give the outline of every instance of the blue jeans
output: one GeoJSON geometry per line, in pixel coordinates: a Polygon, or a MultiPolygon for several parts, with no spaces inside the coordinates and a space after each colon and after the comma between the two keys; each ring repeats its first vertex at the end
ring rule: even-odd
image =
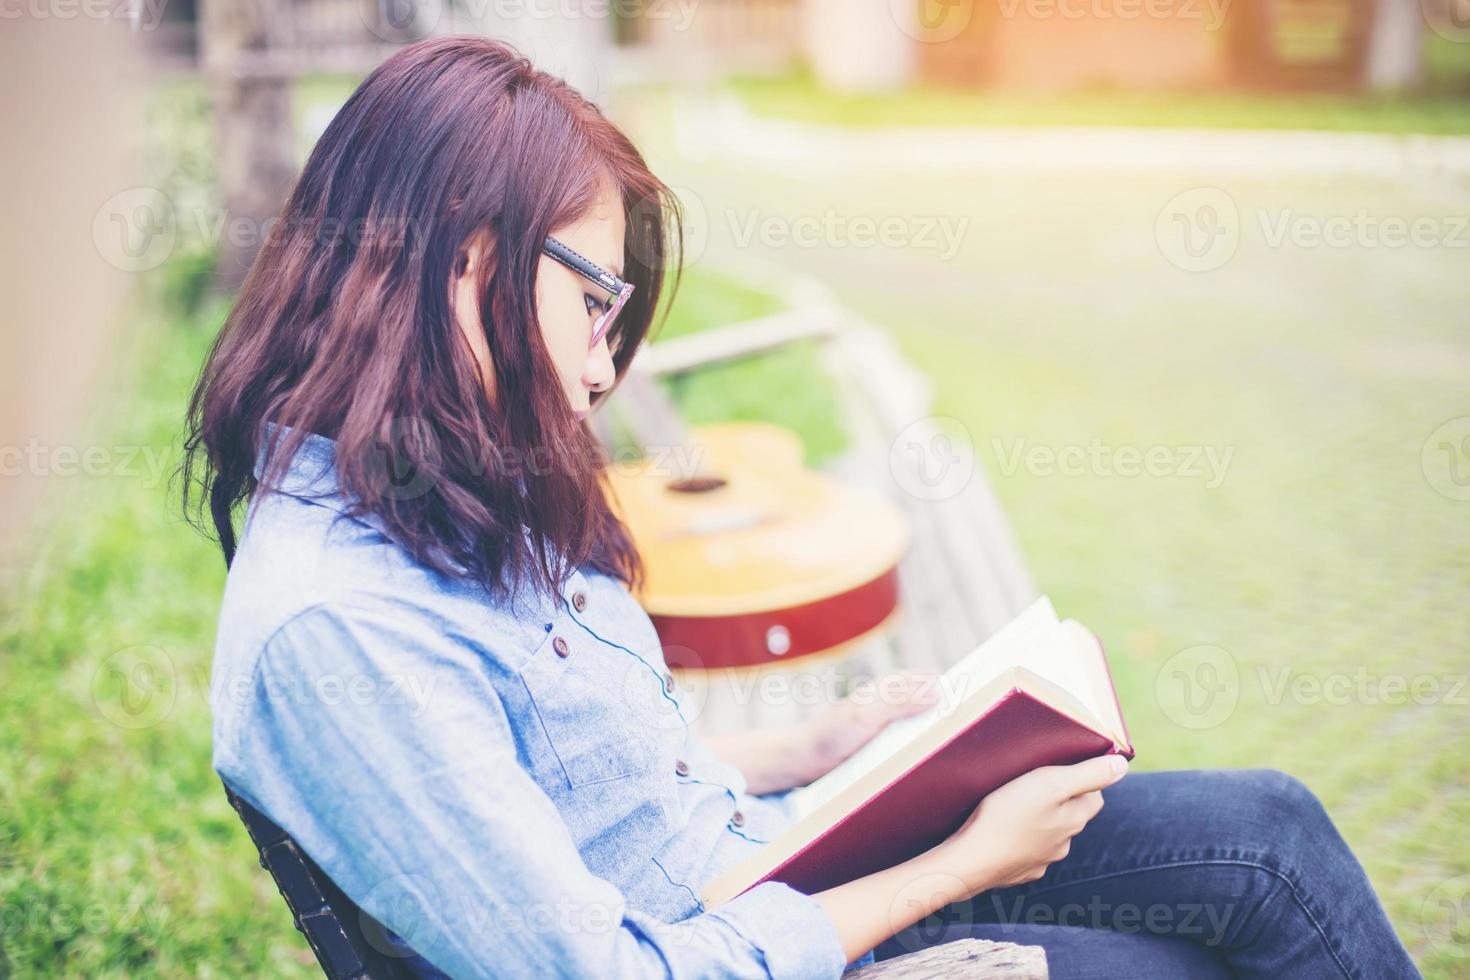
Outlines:
{"type": "Polygon", "coordinates": [[[1151,980],[1155,978],[1263,978],[1381,980],[1419,977],[1357,860],[1312,792],[1294,778],[1272,769],[1132,773],[1104,792],[1104,808],[1074,840],[1069,854],[1033,883],[989,891],[948,907],[892,937],[874,951],[880,960],[939,943],[970,937],[1045,947],[1052,980],[1151,980]]]}

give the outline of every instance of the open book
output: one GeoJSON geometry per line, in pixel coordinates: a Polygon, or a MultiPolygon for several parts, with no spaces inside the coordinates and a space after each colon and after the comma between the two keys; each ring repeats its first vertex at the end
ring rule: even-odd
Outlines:
{"type": "Polygon", "coordinates": [[[1072,620],[1060,621],[1045,596],[940,677],[940,702],[924,712],[892,723],[853,756],[821,778],[791,793],[797,819],[780,836],[706,885],[701,894],[708,907],[721,904],[760,882],[777,879],[809,895],[908,860],[938,843],[960,827],[986,793],[1037,767],[1075,763],[1102,754],[1134,755],[1101,643],[1091,632],[1072,620]]]}

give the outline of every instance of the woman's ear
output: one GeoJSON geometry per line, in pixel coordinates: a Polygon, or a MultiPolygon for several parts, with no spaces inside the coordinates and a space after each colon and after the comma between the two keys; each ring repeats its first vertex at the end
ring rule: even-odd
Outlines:
{"type": "Polygon", "coordinates": [[[477,272],[485,263],[493,262],[494,256],[495,240],[493,234],[485,233],[467,240],[462,244],[457,254],[452,273],[456,279],[462,279],[477,272]]]}
{"type": "Polygon", "coordinates": [[[478,272],[494,258],[494,238],[488,234],[465,242],[457,255],[452,271],[454,277],[450,285],[453,314],[460,332],[469,347],[488,397],[494,404],[493,370],[479,306],[478,272]]]}

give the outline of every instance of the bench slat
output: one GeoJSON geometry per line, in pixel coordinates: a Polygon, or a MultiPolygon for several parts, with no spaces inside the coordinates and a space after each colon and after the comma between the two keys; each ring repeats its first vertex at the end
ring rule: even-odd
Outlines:
{"type": "Polygon", "coordinates": [[[844,974],[844,980],[932,980],[962,977],[992,980],[1048,980],[1048,968],[1042,947],[1021,946],[978,939],[962,939],[930,947],[851,970],[844,974]]]}

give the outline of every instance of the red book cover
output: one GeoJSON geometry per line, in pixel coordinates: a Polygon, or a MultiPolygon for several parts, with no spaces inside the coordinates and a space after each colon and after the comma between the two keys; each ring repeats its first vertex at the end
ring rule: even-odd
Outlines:
{"type": "Polygon", "coordinates": [[[915,719],[915,730],[893,733],[892,745],[864,747],[874,759],[849,760],[851,772],[831,773],[796,794],[807,798],[792,800],[799,818],[771,843],[704,885],[705,904],[714,907],[763,881],[777,880],[809,895],[905,862],[942,842],[963,824],[986,795],[1029,771],[1045,766],[1074,764],[1104,754],[1134,755],[1105,653],[1097,637],[1073,621],[1060,622],[1044,597],[1006,628],[947,671],[940,681],[952,681],[949,703],[931,720],[915,719]]]}
{"type": "Polygon", "coordinates": [[[1042,766],[1071,764],[1115,751],[1114,741],[1082,725],[1018,688],[1013,688],[984,715],[896,779],[885,790],[858,807],[762,880],[779,880],[808,895],[899,864],[940,843],[961,826],[984,796],[1020,775],[1042,766]]]}

